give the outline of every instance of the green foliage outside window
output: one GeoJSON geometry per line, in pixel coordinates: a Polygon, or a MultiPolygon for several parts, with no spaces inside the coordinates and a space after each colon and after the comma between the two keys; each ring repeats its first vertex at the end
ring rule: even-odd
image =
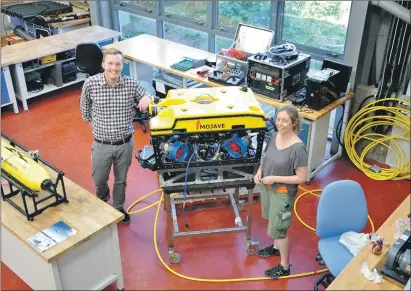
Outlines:
{"type": "MultiPolygon", "coordinates": [[[[289,42],[327,50],[343,54],[345,44],[351,1],[285,1],[282,39],[289,42]]],[[[218,1],[218,25],[236,28],[238,22],[267,28],[269,26],[271,1],[218,1]]],[[[185,17],[197,21],[207,22],[207,15],[208,1],[163,1],[165,12],[185,17]]],[[[132,37],[144,33],[156,34],[155,27],[155,21],[148,18],[135,16],[126,14],[122,15],[119,11],[120,23],[122,17],[129,17],[129,21],[124,21],[121,30],[124,38],[132,37]]],[[[192,30],[181,28],[177,29],[173,27],[174,38],[188,45],[199,48],[207,48],[207,41],[204,37],[205,33],[196,33],[192,30]]],[[[154,9],[156,1],[129,1],[133,3],[145,7],[154,9]]],[[[218,52],[220,47],[226,47],[227,39],[216,37],[216,51],[218,52]]],[[[171,30],[166,33],[171,37],[171,30]]]]}
{"type": "Polygon", "coordinates": [[[291,42],[332,51],[338,53],[343,53],[345,44],[351,2],[345,1],[287,1],[285,3],[283,29],[283,40],[291,42]]]}

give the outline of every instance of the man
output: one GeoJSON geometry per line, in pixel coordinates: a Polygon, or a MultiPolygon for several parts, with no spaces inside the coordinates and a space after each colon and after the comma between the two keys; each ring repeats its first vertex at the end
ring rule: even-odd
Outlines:
{"type": "Polygon", "coordinates": [[[94,138],[92,149],[92,176],[95,184],[97,196],[106,202],[110,199],[110,190],[108,184],[109,176],[112,164],[114,169],[113,202],[113,207],[122,212],[125,216],[123,223],[130,223],[130,217],[124,209],[127,174],[131,163],[134,145],[133,134],[134,130],[132,122],[136,107],[143,111],[148,107],[152,98],[142,86],[135,80],[127,76],[121,75],[123,64],[123,55],[119,50],[109,49],[103,53],[103,65],[104,72],[90,77],[84,83],[80,101],[80,108],[83,120],[92,124],[92,131],[94,138]]]}

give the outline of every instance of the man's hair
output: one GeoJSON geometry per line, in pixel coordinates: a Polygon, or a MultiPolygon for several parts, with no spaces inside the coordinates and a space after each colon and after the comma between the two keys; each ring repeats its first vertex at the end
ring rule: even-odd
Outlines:
{"type": "Polygon", "coordinates": [[[123,53],[119,50],[114,48],[110,48],[110,49],[105,50],[103,54],[103,58],[102,62],[104,63],[104,61],[107,55],[120,55],[122,58],[123,60],[123,53]]]}

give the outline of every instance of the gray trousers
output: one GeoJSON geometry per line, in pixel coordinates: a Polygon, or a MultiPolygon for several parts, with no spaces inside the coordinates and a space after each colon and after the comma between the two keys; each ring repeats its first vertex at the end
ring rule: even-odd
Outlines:
{"type": "Polygon", "coordinates": [[[108,145],[99,143],[94,140],[92,147],[92,175],[96,189],[96,196],[104,201],[110,200],[110,189],[108,185],[108,181],[111,168],[113,165],[114,175],[113,198],[113,207],[119,210],[123,209],[125,201],[125,194],[127,182],[127,175],[129,167],[131,163],[134,146],[134,137],[132,137],[129,142],[121,145],[108,145]]]}

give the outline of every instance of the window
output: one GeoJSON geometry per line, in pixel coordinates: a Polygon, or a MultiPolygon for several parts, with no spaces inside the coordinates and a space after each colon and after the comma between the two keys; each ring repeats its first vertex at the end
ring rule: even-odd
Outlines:
{"type": "Polygon", "coordinates": [[[270,17],[271,1],[218,1],[218,26],[229,27],[235,29],[239,23],[242,23],[256,26],[266,28],[268,28],[270,21],[270,17]]]}
{"type": "Polygon", "coordinates": [[[153,19],[141,16],[123,11],[119,10],[118,12],[121,37],[124,39],[129,38],[143,34],[147,34],[156,35],[156,21],[153,19]]]}
{"type": "Polygon", "coordinates": [[[233,39],[219,36],[216,36],[215,39],[215,52],[218,53],[224,48],[229,48],[232,44],[233,43],[233,39]]]}
{"type": "Polygon", "coordinates": [[[156,10],[156,1],[152,0],[152,1],[141,0],[138,0],[134,1],[121,1],[121,3],[126,3],[134,5],[138,8],[142,9],[148,12],[151,12],[156,10]]]}
{"type": "Polygon", "coordinates": [[[164,12],[166,16],[173,15],[177,15],[177,16],[194,20],[198,23],[200,22],[205,23],[207,22],[207,17],[208,1],[163,1],[164,12]]]}
{"type": "Polygon", "coordinates": [[[297,44],[329,51],[338,54],[344,54],[346,37],[351,5],[351,1],[286,1],[284,5],[284,13],[282,33],[282,40],[297,44]]]}
{"type": "Polygon", "coordinates": [[[164,25],[164,38],[172,41],[203,50],[208,51],[208,35],[207,33],[177,25],[165,22],[164,25]]]}

